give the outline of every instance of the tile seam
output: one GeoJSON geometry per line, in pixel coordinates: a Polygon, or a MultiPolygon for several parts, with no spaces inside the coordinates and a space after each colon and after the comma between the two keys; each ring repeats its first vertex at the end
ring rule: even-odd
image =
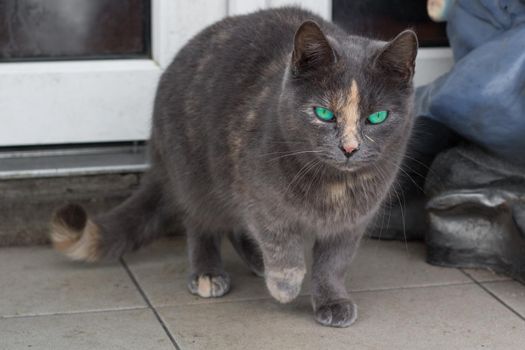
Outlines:
{"type": "Polygon", "coordinates": [[[146,303],[148,307],[153,313],[155,317],[159,323],[170,340],[175,349],[181,350],[180,346],[179,346],[174,337],[171,333],[160,315],[157,310],[150,301],[148,297],[138,282],[135,276],[123,258],[118,259],[133,283],[143,298],[146,303]]]}
{"type": "MultiPolygon", "coordinates": [[[[514,314],[523,321],[525,321],[525,316],[522,315],[503,300],[499,297],[493,292],[485,286],[484,287],[483,283],[489,283],[490,282],[484,282],[482,283],[473,278],[470,274],[462,269],[459,270],[463,273],[468,277],[478,286],[482,289],[488,294],[496,300],[502,305],[514,314]]],[[[501,281],[504,282],[509,282],[507,281],[501,281]]]]}

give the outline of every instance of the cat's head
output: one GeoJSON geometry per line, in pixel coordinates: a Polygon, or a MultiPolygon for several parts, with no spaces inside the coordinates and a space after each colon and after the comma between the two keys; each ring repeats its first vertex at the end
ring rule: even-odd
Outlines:
{"type": "Polygon", "coordinates": [[[336,38],[326,35],[315,22],[307,21],[300,26],[295,35],[291,60],[285,74],[279,108],[281,129],[291,148],[299,152],[303,149],[325,162],[342,170],[350,170],[372,165],[381,158],[400,159],[409,136],[412,123],[411,107],[413,91],[412,82],[418,45],[416,34],[408,29],[389,42],[375,41],[360,37],[340,35],[336,38]]]}

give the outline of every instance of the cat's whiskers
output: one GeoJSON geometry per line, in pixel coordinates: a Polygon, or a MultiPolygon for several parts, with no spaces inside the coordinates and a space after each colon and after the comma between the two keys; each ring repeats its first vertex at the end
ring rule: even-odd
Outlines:
{"type": "MultiPolygon", "coordinates": [[[[400,185],[396,178],[392,185],[392,189],[398,201],[401,213],[404,239],[406,251],[408,255],[408,243],[406,233],[406,223],[405,219],[404,206],[406,203],[404,193],[401,188],[400,192],[403,199],[403,204],[401,201],[397,188],[400,185]]],[[[399,171],[403,172],[418,189],[424,194],[424,191],[415,181],[410,175],[409,173],[404,170],[400,164],[385,158],[384,160],[395,166],[399,171]]]]}
{"type": "MultiPolygon", "coordinates": [[[[325,168],[321,162],[319,162],[318,164],[317,162],[315,173],[314,173],[310,182],[305,192],[305,198],[307,198],[309,193],[310,189],[314,183],[315,182],[317,182],[317,177],[318,173],[322,173],[319,171],[324,168],[325,168]]],[[[323,176],[319,177],[322,178],[322,177],[323,176]]]]}
{"type": "MultiPolygon", "coordinates": [[[[419,185],[405,169],[403,169],[403,165],[399,164],[395,162],[385,158],[384,160],[395,166],[397,169],[407,176],[410,181],[423,193],[424,193],[424,189],[419,185]]],[[[423,178],[425,177],[409,168],[409,170],[413,171],[415,174],[423,178]]]]}
{"type": "Polygon", "coordinates": [[[323,151],[317,151],[312,150],[308,151],[300,151],[292,152],[288,154],[282,155],[278,157],[273,158],[268,160],[268,162],[270,162],[284,158],[303,154],[311,153],[320,154],[318,153],[323,153],[323,151]]]}
{"type": "MultiPolygon", "coordinates": [[[[381,217],[381,224],[380,224],[378,240],[380,241],[382,236],[383,231],[385,227],[389,227],[391,219],[392,209],[392,205],[389,204],[392,202],[392,197],[393,191],[392,191],[394,184],[387,192],[387,200],[384,200],[379,210],[381,217]],[[385,216],[387,216],[386,225],[385,224],[385,216]],[[388,208],[388,217],[386,212],[388,208]]],[[[382,183],[388,182],[389,176],[385,173],[385,169],[380,167],[375,164],[372,165],[379,176],[382,183]]],[[[378,247],[376,247],[374,254],[377,255],[378,247]]]]}
{"type": "MultiPolygon", "coordinates": [[[[401,167],[405,167],[406,168],[410,171],[412,172],[419,177],[423,179],[426,178],[426,175],[424,175],[418,172],[406,164],[407,163],[402,162],[400,165],[401,167]]],[[[418,162],[418,160],[416,159],[411,159],[414,161],[418,162]]],[[[427,167],[428,170],[431,171],[431,169],[427,167]]],[[[420,163],[423,165],[424,165],[424,163],[420,163]]],[[[410,159],[409,157],[408,159],[410,159]]]]}
{"type": "Polygon", "coordinates": [[[288,140],[286,141],[268,141],[269,144],[288,144],[292,143],[297,144],[295,143],[306,144],[310,144],[309,142],[302,140],[288,140]]]}
{"type": "MultiPolygon", "coordinates": [[[[307,175],[315,169],[321,162],[322,161],[318,160],[307,169],[306,169],[296,181],[295,180],[294,186],[297,185],[299,185],[307,175]]],[[[293,186],[292,187],[293,189],[293,186]]]]}
{"type": "Polygon", "coordinates": [[[399,171],[400,171],[408,177],[411,182],[415,185],[417,189],[424,193],[424,189],[418,184],[406,170],[405,171],[401,165],[398,165],[397,167],[399,171]]]}
{"type": "Polygon", "coordinates": [[[257,157],[266,157],[272,155],[277,155],[290,154],[295,152],[297,151],[292,151],[286,150],[288,151],[277,151],[266,153],[257,154],[257,157]]]}
{"type": "MultiPolygon", "coordinates": [[[[408,159],[417,163],[423,167],[431,173],[437,177],[438,177],[434,170],[426,164],[415,158],[408,155],[409,154],[393,151],[394,154],[402,157],[408,159]]],[[[427,177],[423,175],[414,171],[412,168],[408,167],[408,169],[412,171],[417,175],[423,178],[427,177]]],[[[405,165],[404,162],[403,165],[405,165]]]]}
{"type": "MultiPolygon", "coordinates": [[[[442,180],[440,176],[430,167],[424,163],[417,159],[409,156],[406,154],[399,153],[395,153],[396,155],[401,156],[417,163],[426,169],[429,173],[433,175],[434,182],[435,181],[437,181],[439,185],[443,186],[443,187],[440,188],[444,188],[443,181],[442,180]]],[[[420,177],[420,178],[424,179],[429,175],[423,175],[419,173],[404,163],[402,163],[402,166],[407,168],[412,172],[420,177]]]]}
{"type": "Polygon", "coordinates": [[[401,213],[402,220],[403,232],[405,247],[407,255],[408,255],[408,243],[406,233],[405,217],[404,210],[405,201],[404,195],[402,191],[401,192],[403,196],[403,203],[402,203],[397,189],[398,183],[394,183],[392,188],[396,197],[398,201],[401,213]]]}
{"type": "MultiPolygon", "coordinates": [[[[381,205],[378,211],[380,212],[381,216],[381,222],[379,232],[378,239],[380,242],[381,238],[383,229],[384,221],[384,212],[382,206],[383,205],[381,205]]],[[[383,182],[384,180],[384,178],[378,167],[374,165],[375,168],[382,180],[383,182]]],[[[376,254],[377,252],[377,246],[376,248],[376,254]]]]}
{"type": "Polygon", "coordinates": [[[294,183],[299,180],[321,161],[317,159],[313,159],[305,164],[297,173],[292,179],[286,188],[285,193],[289,193],[287,192],[292,188],[294,183]]]}
{"type": "Polygon", "coordinates": [[[365,137],[374,143],[376,143],[376,141],[372,139],[372,138],[367,135],[364,135],[365,137]]]}
{"type": "MultiPolygon", "coordinates": [[[[279,151],[274,151],[266,153],[261,153],[257,155],[261,157],[270,155],[279,154],[285,154],[297,152],[297,150],[293,150],[295,151],[289,150],[283,150],[279,151]]],[[[312,151],[309,149],[305,149],[303,150],[298,150],[299,151],[312,151]]]]}

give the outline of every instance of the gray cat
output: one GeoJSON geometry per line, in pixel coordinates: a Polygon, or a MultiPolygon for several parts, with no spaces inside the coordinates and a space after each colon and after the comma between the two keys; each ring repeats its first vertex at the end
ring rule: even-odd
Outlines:
{"type": "Polygon", "coordinates": [[[228,235],[239,253],[255,273],[264,276],[270,295],[285,304],[298,296],[306,270],[303,241],[307,235],[313,235],[312,297],[315,319],[323,325],[346,328],[356,319],[357,311],[345,288],[345,274],[364,231],[389,192],[399,168],[412,127],[412,80],[417,49],[417,37],[412,31],[405,31],[388,43],[349,35],[338,27],[309,12],[295,8],[282,8],[224,19],[200,32],[179,52],[160,80],[155,102],[151,140],[151,167],[135,195],[111,211],[90,219],[81,207],[71,204],[58,211],[53,218],[51,238],[56,248],[76,260],[92,261],[118,257],[141,246],[167,230],[176,216],[181,215],[186,230],[191,270],[188,285],[190,292],[205,297],[220,297],[230,290],[230,278],[222,266],[220,251],[221,236],[228,235]]]}

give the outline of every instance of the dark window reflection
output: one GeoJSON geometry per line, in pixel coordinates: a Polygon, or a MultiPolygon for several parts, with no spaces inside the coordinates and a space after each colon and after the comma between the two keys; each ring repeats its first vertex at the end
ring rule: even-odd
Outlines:
{"type": "Polygon", "coordinates": [[[333,0],[333,20],[351,33],[386,40],[390,39],[403,30],[407,28],[413,28],[417,32],[421,46],[448,46],[445,29],[445,24],[432,22],[428,16],[426,10],[426,0],[333,0]]]}
{"type": "Polygon", "coordinates": [[[150,0],[0,0],[0,61],[40,60],[106,58],[121,58],[144,57],[150,55],[150,0]]]}

